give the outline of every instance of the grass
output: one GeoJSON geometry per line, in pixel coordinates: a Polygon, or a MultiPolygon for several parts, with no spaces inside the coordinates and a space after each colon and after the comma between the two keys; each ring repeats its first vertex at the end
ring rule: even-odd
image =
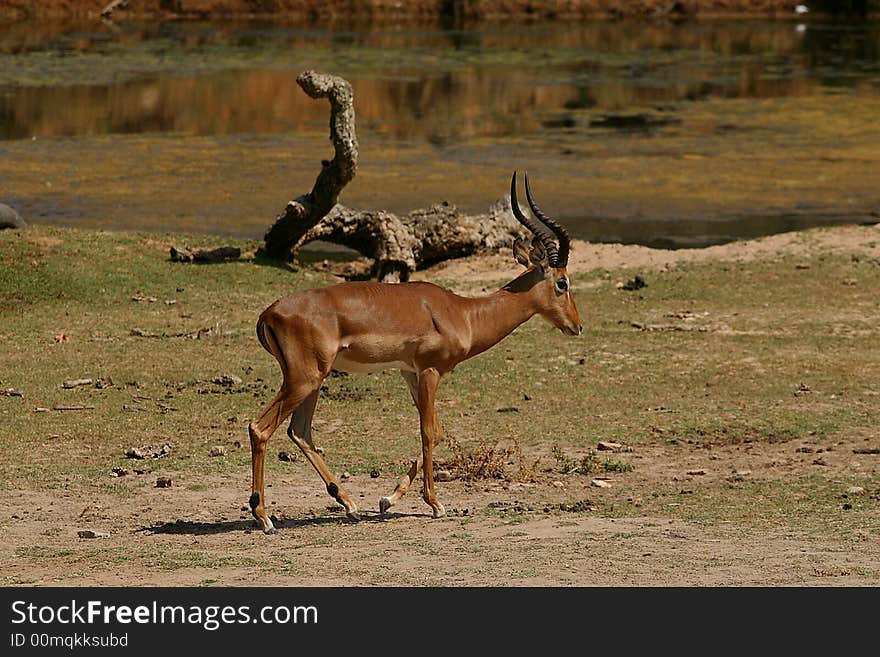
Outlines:
{"type": "MultiPolygon", "coordinates": [[[[625,269],[573,274],[587,336],[576,341],[552,331],[540,319],[525,323],[497,347],[464,364],[445,378],[437,398],[447,440],[437,454],[464,481],[545,482],[560,478],[606,475],[612,488],[589,491],[591,514],[672,517],[708,525],[739,524],[795,527],[816,533],[856,536],[879,528],[876,492],[880,486],[874,455],[861,458],[862,465],[824,469],[809,464],[816,454],[800,455],[798,446],[849,454],[853,445],[877,444],[880,355],[875,347],[880,266],[841,255],[806,256],[811,269],[798,269],[790,258],[726,264],[692,264],[647,273],[649,286],[635,293],[617,290],[613,283],[637,272],[625,269]],[[782,465],[768,467],[767,475],[740,483],[722,477],[680,479],[690,458],[716,452],[733,462],[758,456],[782,465]],[[642,331],[632,325],[686,321],[667,315],[688,310],[708,331],[642,331]],[[621,442],[633,451],[620,454],[595,452],[598,440],[621,442]],[[842,493],[853,484],[868,490],[866,496],[843,500],[842,493]],[[671,471],[658,477],[651,464],[665,462],[671,471]],[[785,474],[801,456],[810,460],[793,474],[785,474]]],[[[167,247],[180,236],[36,227],[26,232],[0,232],[0,389],[15,388],[23,397],[0,396],[0,481],[4,489],[110,492],[115,498],[133,500],[153,487],[153,474],[132,485],[130,477],[110,479],[111,468],[147,465],[154,473],[171,474],[182,492],[206,492],[214,485],[211,476],[249,479],[250,459],[246,424],[269,402],[281,378],[274,359],[264,352],[252,332],[256,317],[274,298],[332,280],[305,268],[294,271],[249,260],[214,265],[181,265],[168,261],[167,247]],[[163,458],[138,462],[124,457],[133,445],[172,446],[163,458]],[[61,388],[67,378],[101,378],[113,385],[61,388]],[[241,385],[213,384],[214,377],[235,374],[241,385]],[[76,404],[93,407],[79,411],[52,411],[55,406],[76,404]],[[199,339],[186,336],[199,328],[221,327],[199,339]],[[132,334],[133,327],[164,337],[147,338],[132,334]],[[209,457],[212,446],[226,447],[226,456],[209,457]]],[[[398,373],[391,372],[327,379],[314,426],[316,442],[335,472],[401,474],[418,452],[418,418],[398,373]]],[[[185,549],[139,556],[152,569],[251,567],[259,564],[246,558],[185,549]]],[[[481,517],[523,523],[542,514],[543,502],[489,509],[481,517]]],[[[80,548],[21,548],[29,559],[72,559],[78,563],[89,556],[80,548]]],[[[294,463],[267,460],[270,483],[290,473],[313,476],[303,458],[294,463]]],[[[270,445],[270,456],[289,447],[281,430],[270,445]]],[[[198,244],[220,243],[219,239],[199,237],[198,244]]],[[[111,562],[128,555],[108,552],[111,562]]]]}

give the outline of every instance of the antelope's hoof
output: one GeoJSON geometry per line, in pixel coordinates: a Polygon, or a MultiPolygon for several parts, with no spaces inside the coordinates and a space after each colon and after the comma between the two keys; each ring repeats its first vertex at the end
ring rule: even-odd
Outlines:
{"type": "Polygon", "coordinates": [[[348,518],[354,521],[360,521],[361,517],[358,511],[355,509],[356,510],[348,511],[346,514],[348,518]]]}
{"type": "Polygon", "coordinates": [[[277,531],[273,524],[271,520],[268,518],[264,520],[256,516],[256,521],[262,531],[266,534],[273,534],[277,533],[277,531]]]}
{"type": "Polygon", "coordinates": [[[382,497],[379,501],[379,506],[380,514],[385,514],[392,505],[392,501],[387,497],[382,497]]]}
{"type": "Polygon", "coordinates": [[[446,511],[442,504],[438,502],[436,507],[433,507],[433,518],[440,518],[446,516],[446,511]]]}

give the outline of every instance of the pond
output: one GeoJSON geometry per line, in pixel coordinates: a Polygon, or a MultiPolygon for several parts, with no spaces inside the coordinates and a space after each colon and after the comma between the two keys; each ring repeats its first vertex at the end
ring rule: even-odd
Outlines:
{"type": "Polygon", "coordinates": [[[17,208],[30,222],[117,229],[186,231],[260,238],[288,200],[310,190],[322,158],[330,157],[327,103],[308,98],[294,82],[299,71],[314,69],[343,76],[353,84],[360,145],[359,173],[339,201],[352,207],[405,212],[445,200],[469,212],[482,212],[506,192],[512,169],[528,169],[538,201],[580,238],[671,247],[697,246],[829,223],[871,221],[880,207],[876,173],[880,168],[880,31],[877,22],[761,21],[751,19],[691,22],[444,26],[407,25],[350,27],[336,30],[268,22],[190,22],[52,25],[19,23],[0,32],[0,200],[17,208]]]}

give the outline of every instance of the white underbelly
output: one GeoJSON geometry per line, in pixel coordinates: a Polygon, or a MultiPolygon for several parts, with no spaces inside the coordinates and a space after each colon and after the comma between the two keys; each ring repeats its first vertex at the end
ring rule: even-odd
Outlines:
{"type": "Polygon", "coordinates": [[[415,371],[412,366],[402,361],[376,362],[364,363],[351,360],[346,357],[344,352],[340,352],[333,361],[332,368],[338,371],[350,373],[371,373],[389,369],[398,369],[408,371],[415,371]]]}

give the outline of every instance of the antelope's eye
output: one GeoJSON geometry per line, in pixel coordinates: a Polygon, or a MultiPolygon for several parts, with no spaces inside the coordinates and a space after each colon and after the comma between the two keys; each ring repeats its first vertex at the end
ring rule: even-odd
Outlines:
{"type": "Polygon", "coordinates": [[[565,278],[561,278],[556,281],[556,287],[559,292],[566,292],[569,288],[568,282],[565,278]]]}

